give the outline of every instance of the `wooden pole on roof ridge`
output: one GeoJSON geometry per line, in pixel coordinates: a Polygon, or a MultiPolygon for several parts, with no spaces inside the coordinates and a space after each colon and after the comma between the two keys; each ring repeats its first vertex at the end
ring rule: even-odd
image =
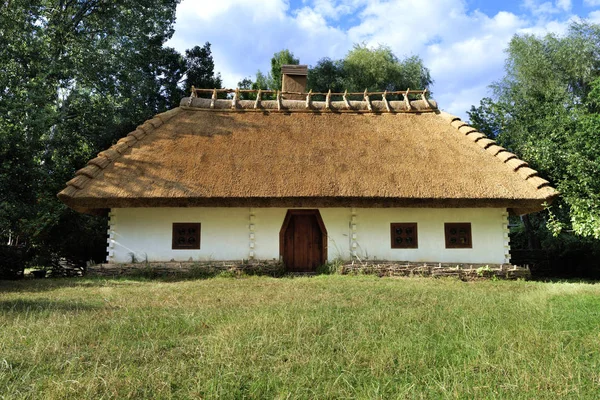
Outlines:
{"type": "Polygon", "coordinates": [[[210,108],[213,109],[215,108],[215,105],[217,97],[217,88],[213,89],[213,95],[212,93],[210,108]]]}
{"type": "Polygon", "coordinates": [[[427,90],[427,88],[425,88],[421,94],[421,99],[424,101],[425,105],[427,108],[431,108],[431,106],[426,96],[427,90]]]}
{"type": "Polygon", "coordinates": [[[255,101],[254,108],[256,109],[260,106],[261,102],[261,96],[262,92],[261,89],[258,89],[257,96],[255,101]]]}
{"type": "Polygon", "coordinates": [[[238,87],[235,91],[233,96],[231,108],[234,109],[238,108],[237,107],[237,103],[239,95],[239,89],[238,87]]]}
{"type": "Polygon", "coordinates": [[[312,99],[311,98],[312,94],[312,90],[311,88],[307,94],[306,101],[306,108],[309,109],[311,108],[312,99]]]}
{"type": "Polygon", "coordinates": [[[383,92],[382,99],[386,108],[387,112],[391,112],[390,106],[386,96],[387,96],[387,90],[383,92]]]}
{"type": "Polygon", "coordinates": [[[192,84],[191,90],[191,94],[188,101],[187,102],[187,106],[190,107],[192,106],[193,100],[196,96],[197,97],[195,89],[195,88],[192,84]]]}
{"type": "Polygon", "coordinates": [[[345,103],[347,109],[351,109],[350,104],[347,97],[347,89],[346,89],[343,95],[343,99],[345,103]]]}
{"type": "Polygon", "coordinates": [[[408,97],[408,95],[410,91],[409,87],[404,94],[404,101],[408,111],[409,110],[411,109],[410,101],[408,97]]]}
{"type": "Polygon", "coordinates": [[[326,96],[326,109],[330,109],[331,107],[331,90],[330,88],[326,96]]]}
{"type": "Polygon", "coordinates": [[[366,101],[368,110],[373,112],[372,107],[367,89],[365,89],[364,94],[364,101],[366,101]]]}
{"type": "Polygon", "coordinates": [[[281,93],[278,89],[276,97],[277,101],[277,105],[279,112],[282,108],[282,102],[281,93]]]}

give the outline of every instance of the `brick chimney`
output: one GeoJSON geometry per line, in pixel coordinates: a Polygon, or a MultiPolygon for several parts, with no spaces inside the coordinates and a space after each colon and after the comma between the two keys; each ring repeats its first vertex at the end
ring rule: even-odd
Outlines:
{"type": "MultiPolygon", "coordinates": [[[[282,75],[282,91],[297,92],[305,92],[306,90],[308,68],[307,65],[282,65],[281,69],[282,75]]],[[[283,95],[282,97],[286,99],[297,100],[301,100],[306,97],[299,95],[283,95]]]]}

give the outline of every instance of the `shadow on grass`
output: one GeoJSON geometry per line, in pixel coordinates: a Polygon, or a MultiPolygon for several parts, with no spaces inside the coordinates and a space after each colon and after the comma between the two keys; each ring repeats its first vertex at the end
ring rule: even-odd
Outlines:
{"type": "Polygon", "coordinates": [[[18,299],[16,300],[8,300],[0,301],[0,312],[30,313],[34,312],[59,311],[63,312],[68,311],[87,311],[99,309],[101,307],[85,303],[52,300],[46,299],[42,299],[28,300],[18,299]]]}
{"type": "Polygon", "coordinates": [[[248,271],[205,268],[200,268],[184,272],[167,272],[159,271],[149,268],[143,269],[126,275],[95,277],[75,277],[14,280],[0,280],[0,293],[21,292],[25,293],[32,292],[42,292],[68,288],[96,288],[110,286],[117,286],[121,287],[152,282],[172,282],[202,280],[218,278],[244,278],[252,276],[285,277],[293,277],[301,274],[287,274],[279,270],[252,270],[248,271]]]}
{"type": "Polygon", "coordinates": [[[25,279],[16,281],[0,280],[0,293],[17,293],[21,292],[26,293],[51,291],[66,288],[94,288],[118,285],[118,286],[137,285],[136,279],[117,279],[89,277],[70,277],[68,278],[25,279]]]}

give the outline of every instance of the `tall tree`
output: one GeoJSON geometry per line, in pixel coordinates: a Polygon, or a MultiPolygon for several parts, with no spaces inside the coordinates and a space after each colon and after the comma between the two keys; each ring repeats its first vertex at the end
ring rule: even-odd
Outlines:
{"type": "Polygon", "coordinates": [[[299,65],[299,59],[295,58],[292,52],[287,49],[285,49],[275,53],[271,59],[271,71],[265,75],[262,71],[258,70],[254,82],[249,78],[244,79],[243,81],[239,82],[238,87],[250,87],[256,90],[258,89],[281,90],[282,85],[281,68],[282,65],[299,65]]]}
{"type": "Polygon", "coordinates": [[[192,85],[198,88],[222,88],[222,80],[220,74],[214,72],[214,63],[211,50],[211,44],[207,42],[202,47],[196,46],[191,49],[186,50],[185,54],[186,74],[185,87],[186,91],[190,90],[192,85]]]}
{"type": "Polygon", "coordinates": [[[366,89],[370,91],[383,90],[397,91],[409,88],[416,89],[424,89],[430,86],[432,82],[429,70],[424,66],[422,60],[417,56],[412,56],[400,61],[388,47],[381,45],[376,48],[370,48],[363,44],[356,44],[343,60],[343,74],[348,90],[359,91],[366,89]]]}
{"type": "Polygon", "coordinates": [[[295,58],[292,52],[291,53],[288,49],[284,49],[274,54],[274,55],[271,59],[271,71],[268,77],[269,87],[274,90],[281,90],[282,86],[282,82],[281,67],[284,65],[299,65],[299,59],[295,58]]]}
{"type": "Polygon", "coordinates": [[[346,87],[346,85],[343,68],[343,60],[333,60],[329,58],[323,58],[317,62],[317,64],[309,69],[307,86],[315,92],[326,92],[331,89],[334,92],[342,92],[346,87]]]}
{"type": "Polygon", "coordinates": [[[572,24],[567,34],[561,37],[554,35],[539,37],[532,35],[517,35],[511,40],[507,52],[506,74],[502,80],[492,85],[494,98],[484,99],[478,107],[472,107],[469,114],[473,124],[511,150],[523,156],[538,171],[556,185],[562,196],[550,210],[549,227],[557,231],[565,227],[579,235],[600,239],[600,182],[598,178],[600,169],[600,136],[594,133],[599,126],[597,117],[600,101],[600,25],[583,22],[572,24]]]}
{"type": "Polygon", "coordinates": [[[172,49],[162,46],[172,34],[177,0],[126,0],[118,2],[103,2],[95,0],[64,1],[50,0],[12,0],[0,6],[0,116],[0,190],[0,236],[4,242],[23,243],[48,256],[56,257],[67,255],[91,257],[89,246],[101,257],[105,247],[104,220],[74,213],[56,199],[56,194],[85,162],[148,117],[177,104],[181,90],[178,85],[184,71],[183,58],[172,49]]]}
{"type": "Polygon", "coordinates": [[[309,69],[308,80],[308,87],[317,92],[325,92],[329,90],[339,92],[346,89],[357,93],[364,90],[374,91],[387,90],[391,91],[411,89],[426,89],[433,83],[428,69],[424,65],[421,59],[415,55],[401,60],[396,57],[389,47],[381,46],[374,48],[370,48],[363,44],[356,44],[343,60],[333,60],[326,58],[319,60],[317,64],[309,69]]]}

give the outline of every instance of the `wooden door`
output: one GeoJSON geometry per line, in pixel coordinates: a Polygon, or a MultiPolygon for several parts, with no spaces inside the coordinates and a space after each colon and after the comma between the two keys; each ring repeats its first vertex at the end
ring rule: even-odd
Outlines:
{"type": "Polygon", "coordinates": [[[323,264],[326,258],[325,254],[326,234],[323,223],[317,210],[289,210],[280,235],[282,257],[287,270],[291,272],[312,272],[316,271],[317,267],[323,264]]]}

